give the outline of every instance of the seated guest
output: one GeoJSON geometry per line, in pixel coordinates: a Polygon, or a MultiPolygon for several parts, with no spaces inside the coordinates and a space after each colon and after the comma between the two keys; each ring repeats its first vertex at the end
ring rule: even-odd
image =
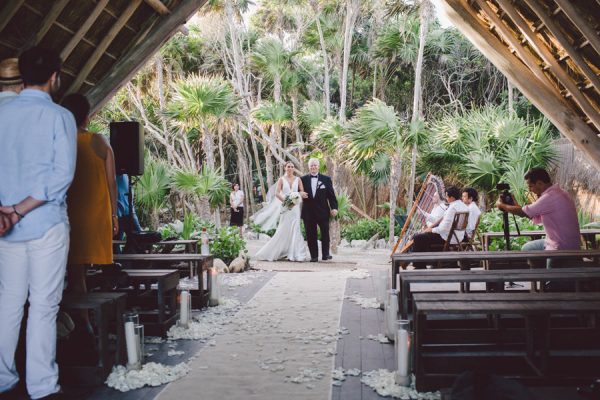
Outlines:
{"type": "Polygon", "coordinates": [[[462,198],[463,203],[468,206],[469,216],[468,223],[466,231],[466,235],[465,240],[473,237],[474,231],[477,224],[478,219],[481,214],[481,211],[477,205],[478,197],[478,192],[473,188],[470,187],[463,189],[462,198]]]}
{"type": "MultiPolygon", "coordinates": [[[[446,189],[446,195],[449,205],[442,219],[437,226],[424,229],[423,232],[418,234],[413,237],[413,241],[412,252],[425,252],[430,251],[436,245],[443,245],[448,238],[453,223],[454,217],[457,212],[468,212],[468,208],[460,199],[461,194],[458,188],[452,186],[446,189]]],[[[464,236],[464,231],[455,231],[458,241],[462,241],[464,236]]],[[[425,263],[414,263],[415,269],[421,269],[425,268],[425,263]]],[[[458,243],[455,238],[451,238],[451,243],[454,244],[458,243]]]]}
{"type": "MultiPolygon", "coordinates": [[[[78,128],[77,143],[77,158],[75,176],[67,196],[68,214],[71,228],[70,232],[71,244],[69,252],[67,272],[68,282],[68,290],[73,293],[87,293],[85,265],[94,264],[104,265],[113,263],[112,238],[118,231],[115,171],[113,150],[104,136],[86,130],[89,120],[90,103],[82,94],[71,94],[64,98],[61,105],[73,113],[78,128]]],[[[84,324],[89,332],[92,333],[86,311],[82,311],[82,316],[84,324]]],[[[79,321],[75,321],[77,327],[79,321]]]]}
{"type": "Polygon", "coordinates": [[[18,58],[8,58],[0,62],[0,105],[1,105],[13,99],[20,93],[24,86],[18,67],[18,58]]]}
{"type": "MultiPolygon", "coordinates": [[[[536,195],[537,199],[534,203],[522,207],[514,201],[513,205],[505,204],[500,196],[496,204],[499,209],[516,215],[529,218],[536,224],[543,224],[546,235],[546,239],[533,240],[523,245],[522,250],[526,251],[537,250],[569,250],[580,249],[580,232],[578,218],[575,204],[567,192],[552,184],[551,179],[547,171],[541,168],[533,168],[524,175],[529,191],[536,195]]],[[[551,262],[546,266],[550,268],[551,262]]]]}

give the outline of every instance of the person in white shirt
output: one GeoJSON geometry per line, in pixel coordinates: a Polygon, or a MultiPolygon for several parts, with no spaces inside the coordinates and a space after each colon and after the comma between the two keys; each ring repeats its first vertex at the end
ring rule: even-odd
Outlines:
{"type": "Polygon", "coordinates": [[[240,234],[243,234],[244,214],[244,192],[240,188],[239,183],[233,183],[233,190],[230,195],[231,217],[230,222],[230,226],[238,226],[240,230],[240,234]]]}
{"type": "Polygon", "coordinates": [[[478,197],[478,192],[473,188],[469,187],[462,190],[462,202],[467,206],[469,211],[469,215],[468,224],[466,230],[465,241],[468,238],[472,238],[479,218],[481,214],[481,211],[477,205],[478,197]]]}
{"type": "Polygon", "coordinates": [[[448,207],[444,202],[441,187],[438,187],[436,191],[434,192],[432,197],[432,201],[434,205],[430,213],[427,212],[419,207],[418,206],[418,210],[422,213],[425,218],[427,227],[433,227],[439,224],[442,219],[444,214],[448,207]]]}
{"type": "Polygon", "coordinates": [[[0,105],[8,102],[12,100],[23,90],[24,86],[23,81],[18,68],[18,58],[8,58],[0,61],[0,105]]]}
{"type": "MultiPolygon", "coordinates": [[[[452,186],[446,189],[446,197],[449,204],[448,208],[444,214],[443,218],[437,226],[425,228],[422,233],[416,234],[413,238],[412,252],[424,252],[431,251],[432,247],[436,245],[443,245],[447,239],[451,229],[455,214],[458,212],[468,212],[468,208],[460,199],[461,193],[458,188],[452,186]]],[[[455,231],[458,241],[462,241],[464,237],[464,231],[455,231]]],[[[414,265],[415,269],[425,269],[425,263],[415,262],[414,265]]],[[[453,236],[450,243],[457,244],[457,240],[453,236]]]]}

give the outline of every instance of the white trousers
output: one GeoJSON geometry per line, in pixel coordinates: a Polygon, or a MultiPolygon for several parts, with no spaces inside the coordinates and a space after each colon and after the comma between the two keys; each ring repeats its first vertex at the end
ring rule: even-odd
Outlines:
{"type": "Polygon", "coordinates": [[[11,389],[20,381],[15,366],[15,355],[25,303],[29,298],[29,307],[26,336],[26,380],[27,390],[31,398],[37,399],[59,391],[58,378],[58,367],[55,361],[56,353],[56,318],[62,296],[69,245],[69,225],[65,222],[50,228],[42,238],[23,242],[8,242],[0,239],[0,393],[11,389]]]}

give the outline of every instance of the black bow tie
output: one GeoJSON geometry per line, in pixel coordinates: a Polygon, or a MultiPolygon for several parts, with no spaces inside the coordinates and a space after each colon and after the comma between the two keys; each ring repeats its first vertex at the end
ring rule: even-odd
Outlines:
{"type": "Polygon", "coordinates": [[[317,175],[313,175],[312,174],[311,179],[316,179],[319,177],[317,175]]]}

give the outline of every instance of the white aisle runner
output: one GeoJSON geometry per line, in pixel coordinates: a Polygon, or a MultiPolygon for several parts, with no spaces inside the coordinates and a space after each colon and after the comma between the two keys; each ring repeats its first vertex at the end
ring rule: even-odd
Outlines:
{"type": "Polygon", "coordinates": [[[330,400],[331,374],[333,366],[340,315],[346,281],[348,274],[340,270],[328,272],[281,272],[274,276],[240,312],[235,316],[222,335],[215,337],[216,345],[202,350],[190,364],[191,371],[186,377],[167,386],[157,399],[195,400],[202,399],[317,399],[330,400]]]}

